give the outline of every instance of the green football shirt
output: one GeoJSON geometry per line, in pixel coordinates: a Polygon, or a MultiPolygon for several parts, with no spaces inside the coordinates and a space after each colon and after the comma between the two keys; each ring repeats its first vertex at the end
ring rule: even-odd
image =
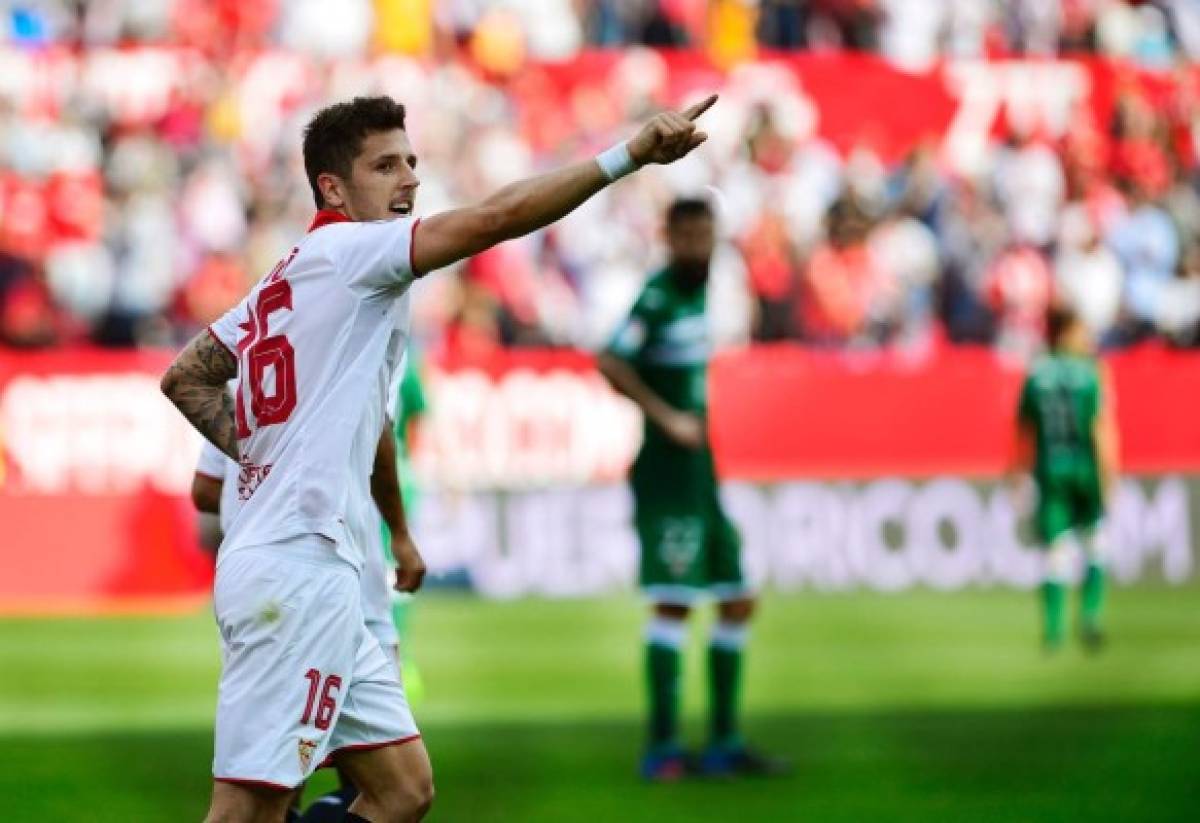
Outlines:
{"type": "MultiPolygon", "coordinates": [[[[630,364],[643,382],[673,408],[707,417],[707,373],[712,347],[706,315],[706,288],[680,289],[667,268],[651,276],[625,321],[619,326],[606,351],[630,364]]],[[[645,420],[643,445],[633,468],[631,481],[640,506],[684,506],[709,505],[715,498],[716,479],[710,448],[688,449],[673,442],[655,424],[645,420]]]]}
{"type": "Polygon", "coordinates": [[[1031,426],[1035,436],[1036,455],[1034,473],[1039,479],[1078,478],[1099,474],[1093,432],[1102,404],[1100,372],[1095,361],[1088,358],[1056,353],[1041,357],[1035,362],[1026,378],[1020,399],[1019,416],[1031,426]]]}
{"type": "MultiPolygon", "coordinates": [[[[607,348],[608,352],[630,363],[647,386],[675,408],[704,416],[707,409],[706,380],[711,348],[706,316],[706,289],[683,290],[675,283],[668,270],[662,270],[650,278],[625,321],[621,324],[607,348]]],[[[662,437],[662,433],[648,426],[647,436],[662,437]]]]}

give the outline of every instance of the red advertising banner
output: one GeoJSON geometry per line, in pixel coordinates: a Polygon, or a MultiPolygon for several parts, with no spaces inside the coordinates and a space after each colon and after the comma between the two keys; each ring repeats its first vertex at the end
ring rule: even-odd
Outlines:
{"type": "MultiPolygon", "coordinates": [[[[157,381],[169,355],[81,350],[34,354],[0,353],[0,613],[191,607],[207,595],[212,563],[197,546],[188,492],[200,439],[161,395],[157,381]]],[[[1008,464],[1020,373],[986,349],[951,349],[917,362],[896,353],[844,354],[783,345],[723,353],[711,373],[713,440],[723,475],[743,486],[815,479],[894,483],[890,478],[930,478],[930,499],[949,481],[1000,475],[1008,464]]],[[[477,500],[471,508],[435,504],[417,520],[433,553],[458,551],[484,525],[491,495],[500,490],[527,497],[529,517],[553,516],[565,524],[598,516],[595,504],[559,506],[575,489],[618,486],[641,438],[637,411],[608,388],[584,353],[556,351],[508,351],[482,363],[446,363],[427,369],[431,407],[414,458],[420,480],[435,498],[440,489],[477,500]]],[[[1145,475],[1200,474],[1200,426],[1195,425],[1195,405],[1200,396],[1200,354],[1147,347],[1110,357],[1126,472],[1145,475]]],[[[1121,522],[1190,523],[1186,494],[1168,484],[1121,522]]],[[[1187,548],[1176,548],[1176,570],[1190,569],[1187,548]]],[[[1174,545],[1190,547],[1190,536],[1163,529],[1174,545]]],[[[949,497],[966,500],[965,484],[949,497]]],[[[628,506],[613,497],[613,512],[628,506]]]]}
{"type": "Polygon", "coordinates": [[[157,382],[171,356],[162,352],[108,352],[92,350],[69,350],[34,354],[0,353],[0,612],[93,612],[114,607],[123,610],[187,608],[205,598],[211,578],[211,561],[199,550],[188,492],[200,440],[162,395],[157,382]]]}
{"type": "MultiPolygon", "coordinates": [[[[713,439],[724,475],[763,481],[797,477],[866,478],[882,476],[999,475],[1009,466],[1014,432],[1013,412],[1024,374],[983,348],[948,348],[933,361],[910,362],[896,352],[869,354],[823,352],[787,345],[728,354],[715,362],[712,375],[713,439]]],[[[1108,357],[1120,433],[1122,470],[1133,473],[1195,472],[1200,466],[1200,427],[1196,424],[1195,405],[1200,399],[1200,354],[1148,346],[1108,357]]]]}

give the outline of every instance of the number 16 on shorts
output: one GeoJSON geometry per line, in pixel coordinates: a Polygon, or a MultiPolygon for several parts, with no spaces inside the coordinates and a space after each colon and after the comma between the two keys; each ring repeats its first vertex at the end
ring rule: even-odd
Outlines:
{"type": "Polygon", "coordinates": [[[303,675],[309,682],[306,704],[300,721],[303,726],[311,723],[319,730],[324,731],[329,729],[337,708],[337,693],[342,685],[342,677],[332,674],[324,678],[324,685],[322,689],[322,673],[318,670],[312,667],[303,675]]]}
{"type": "MultiPolygon", "coordinates": [[[[317,730],[325,731],[330,728],[337,708],[337,694],[342,684],[342,678],[337,675],[330,675],[323,680],[321,672],[311,667],[303,676],[309,681],[305,707],[300,719],[301,725],[313,725],[317,730]]],[[[318,746],[318,741],[301,737],[298,743],[298,754],[302,773],[307,773],[311,764],[312,757],[318,746]]]]}

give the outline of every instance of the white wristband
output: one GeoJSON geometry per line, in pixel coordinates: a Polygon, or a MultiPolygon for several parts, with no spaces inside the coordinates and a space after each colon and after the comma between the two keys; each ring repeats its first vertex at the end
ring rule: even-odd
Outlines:
{"type": "Polygon", "coordinates": [[[595,158],[601,169],[611,183],[636,170],[636,166],[631,157],[626,142],[621,142],[599,154],[595,158]]]}

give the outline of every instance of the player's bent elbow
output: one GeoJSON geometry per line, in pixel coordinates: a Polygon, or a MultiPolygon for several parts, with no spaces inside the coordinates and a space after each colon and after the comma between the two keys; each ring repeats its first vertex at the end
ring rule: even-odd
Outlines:
{"type": "Polygon", "coordinates": [[[198,511],[215,514],[219,512],[221,489],[220,484],[209,478],[197,475],[193,480],[191,491],[191,496],[193,504],[198,511]]]}
{"type": "Polygon", "coordinates": [[[619,362],[613,355],[603,352],[597,354],[595,363],[598,372],[610,383],[615,385],[617,381],[615,376],[620,367],[619,362]]]}
{"type": "Polygon", "coordinates": [[[173,366],[167,369],[160,380],[160,389],[165,396],[174,402],[179,382],[178,377],[173,366]]]}

